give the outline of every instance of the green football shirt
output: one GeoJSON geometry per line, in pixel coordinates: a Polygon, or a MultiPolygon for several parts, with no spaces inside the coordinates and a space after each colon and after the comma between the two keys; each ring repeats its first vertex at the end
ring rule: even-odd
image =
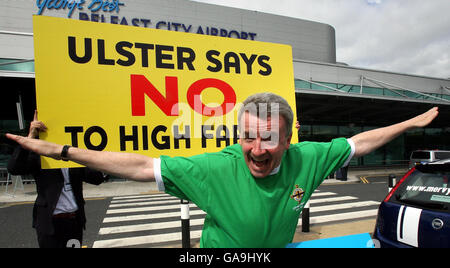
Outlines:
{"type": "Polygon", "coordinates": [[[173,157],[161,156],[160,171],[165,192],[179,198],[192,201],[201,209],[207,213],[204,223],[200,245],[202,247],[284,247],[292,241],[297,225],[300,212],[313,192],[329,174],[342,166],[351,156],[351,146],[345,138],[339,138],[328,143],[306,142],[291,145],[289,149],[285,151],[279,169],[276,173],[263,178],[254,178],[250,172],[245,162],[241,146],[237,144],[228,147],[217,153],[207,153],[190,157],[173,157]]]}

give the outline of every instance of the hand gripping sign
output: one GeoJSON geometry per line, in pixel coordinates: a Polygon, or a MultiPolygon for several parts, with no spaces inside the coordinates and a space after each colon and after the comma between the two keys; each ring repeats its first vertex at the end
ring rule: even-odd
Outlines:
{"type": "MultiPolygon", "coordinates": [[[[272,92],[284,97],[295,111],[295,97],[291,47],[286,45],[152,29],[40,16],[33,16],[37,107],[40,119],[49,129],[39,137],[48,141],[89,149],[140,153],[154,157],[164,154],[170,156],[188,156],[206,152],[218,151],[227,146],[238,142],[237,114],[242,102],[250,95],[260,92],[272,92]]],[[[43,158],[42,167],[47,168],[78,166],[74,163],[43,158]]],[[[293,142],[298,142],[294,134],[293,142]]]]}

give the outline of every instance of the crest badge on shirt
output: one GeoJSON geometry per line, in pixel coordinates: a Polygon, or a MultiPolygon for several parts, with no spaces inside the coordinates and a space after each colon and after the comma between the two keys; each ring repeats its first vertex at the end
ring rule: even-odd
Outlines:
{"type": "Polygon", "coordinates": [[[293,206],[293,210],[298,211],[304,206],[304,203],[301,202],[303,198],[304,194],[305,193],[303,189],[298,186],[300,185],[295,185],[295,190],[294,188],[292,195],[291,194],[290,198],[298,202],[298,205],[294,207],[293,206]]]}

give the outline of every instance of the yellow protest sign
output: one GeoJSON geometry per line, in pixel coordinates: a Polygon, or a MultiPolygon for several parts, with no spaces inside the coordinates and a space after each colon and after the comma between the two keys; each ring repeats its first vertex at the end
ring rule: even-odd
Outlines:
{"type": "MultiPolygon", "coordinates": [[[[33,16],[37,106],[39,117],[49,129],[39,138],[60,144],[66,144],[89,149],[140,153],[154,157],[161,155],[186,156],[215,151],[238,142],[237,115],[241,103],[250,95],[260,92],[272,92],[283,96],[295,111],[295,97],[291,47],[285,45],[144,28],[39,16],[33,16]]],[[[42,168],[52,168],[78,166],[73,163],[44,158],[42,168]]],[[[292,142],[298,142],[294,134],[292,142]]]]}

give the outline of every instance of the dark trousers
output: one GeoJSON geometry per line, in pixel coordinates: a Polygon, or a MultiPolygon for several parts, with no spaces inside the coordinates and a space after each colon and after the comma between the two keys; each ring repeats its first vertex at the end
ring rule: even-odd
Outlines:
{"type": "Polygon", "coordinates": [[[40,248],[54,248],[81,247],[82,242],[83,228],[81,222],[78,217],[68,218],[59,218],[53,217],[54,234],[52,235],[44,234],[37,232],[38,242],[40,248]]]}

